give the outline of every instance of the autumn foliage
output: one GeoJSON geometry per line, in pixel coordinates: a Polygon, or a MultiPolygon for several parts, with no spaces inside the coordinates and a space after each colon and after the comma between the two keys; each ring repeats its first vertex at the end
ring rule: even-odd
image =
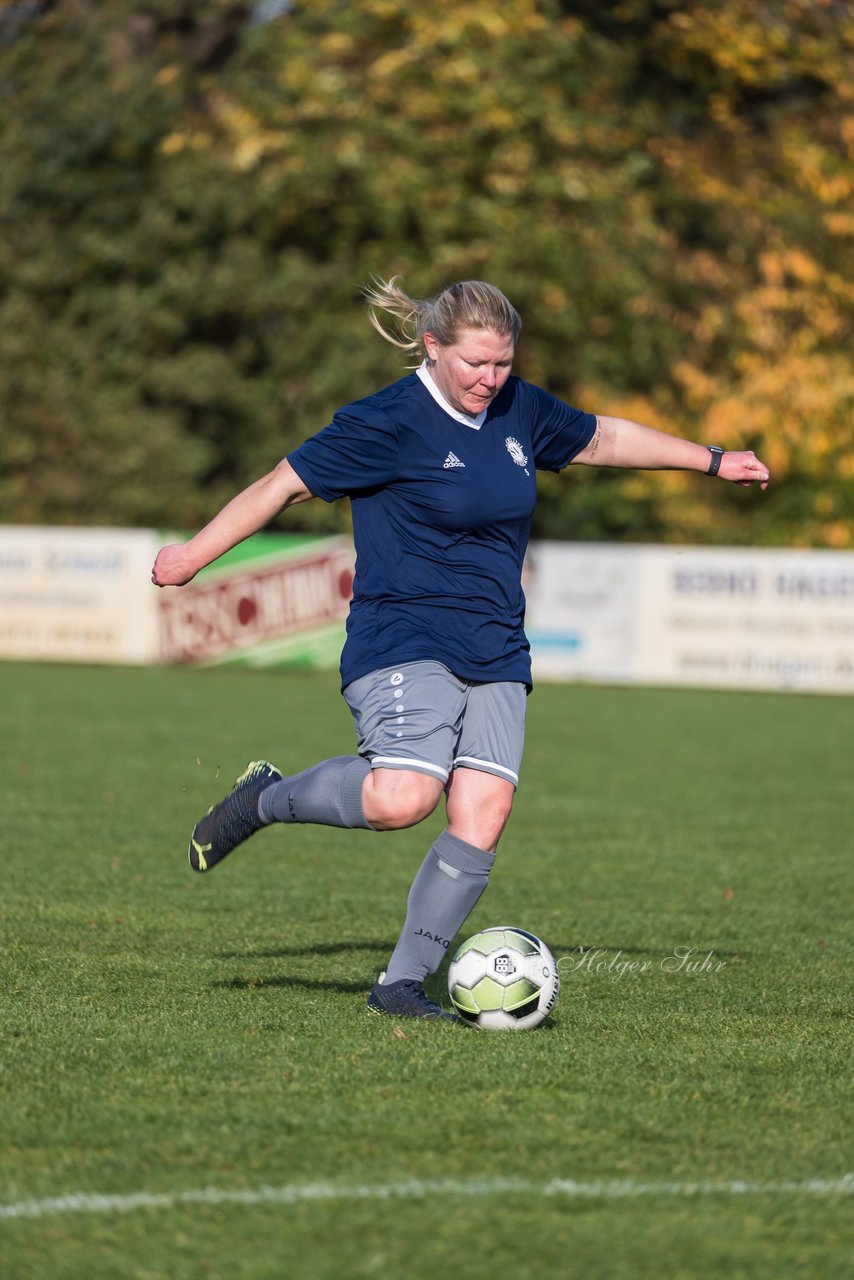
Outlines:
{"type": "MultiPolygon", "coordinates": [[[[618,5],[522,0],[440,0],[424,7],[391,0],[254,5],[233,0],[58,0],[0,8],[2,154],[0,158],[0,507],[4,521],[192,525],[326,421],[335,407],[399,376],[401,362],[368,326],[359,288],[373,274],[401,273],[410,292],[430,294],[454,279],[478,276],[502,286],[525,317],[516,370],[583,408],[632,417],[709,443],[755,448],[773,469],[775,484],[764,496],[693,476],[587,471],[543,479],[537,532],[544,536],[854,546],[854,8],[836,0],[720,0],[706,4],[627,0],[618,5]]],[[[300,520],[334,529],[346,514],[315,502],[299,509],[300,520]]]]}

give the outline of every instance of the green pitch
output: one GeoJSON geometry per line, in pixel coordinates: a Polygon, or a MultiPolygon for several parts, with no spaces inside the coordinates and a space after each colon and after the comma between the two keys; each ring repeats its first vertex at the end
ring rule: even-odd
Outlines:
{"type": "Polygon", "coordinates": [[[531,1033],[492,1035],[450,1025],[412,1025],[366,1016],[363,1001],[397,934],[409,881],[442,821],[387,835],[302,828],[265,830],[207,877],[193,876],[185,859],[190,827],[251,759],[270,758],[287,772],[352,748],[350,720],[332,677],[231,671],[130,671],[11,666],[0,667],[2,864],[2,1041],[0,1045],[0,1270],[5,1280],[252,1280],[429,1277],[614,1280],[850,1276],[851,1153],[844,1144],[850,1073],[852,702],[843,699],[543,686],[532,697],[523,784],[492,882],[466,930],[515,923],[542,936],[560,960],[563,987],[552,1023],[531,1033]]]}

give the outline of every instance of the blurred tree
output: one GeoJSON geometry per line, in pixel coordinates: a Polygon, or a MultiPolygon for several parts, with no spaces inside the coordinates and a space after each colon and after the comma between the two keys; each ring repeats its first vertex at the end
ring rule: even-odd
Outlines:
{"type": "MultiPolygon", "coordinates": [[[[854,312],[854,6],[834,0],[730,0],[705,7],[634,0],[620,9],[640,33],[638,63],[669,127],[650,132],[646,149],[655,164],[655,218],[675,237],[670,279],[649,304],[682,335],[683,350],[672,369],[672,385],[655,388],[650,398],[659,408],[702,427],[708,439],[732,446],[743,439],[760,448],[779,482],[769,501],[747,506],[726,486],[710,486],[700,493],[682,476],[667,477],[659,495],[681,538],[701,540],[733,538],[837,547],[854,545],[854,368],[851,353],[854,312]]],[[[626,487],[627,496],[645,501],[651,493],[650,477],[634,477],[626,487]]]]}
{"type": "MultiPolygon", "coordinates": [[[[763,498],[694,477],[629,475],[574,468],[570,477],[544,477],[537,532],[551,536],[852,545],[853,377],[851,367],[854,152],[854,21],[849,5],[782,0],[722,0],[708,6],[629,0],[615,6],[533,0],[435,0],[428,12],[391,0],[262,5],[221,0],[57,0],[15,23],[0,53],[7,92],[0,110],[0,501],[5,519],[194,525],[348,401],[399,375],[401,361],[370,330],[358,290],[371,273],[400,273],[411,292],[430,293],[466,275],[490,278],[506,290],[525,316],[517,370],[573,402],[733,447],[745,440],[767,456],[786,483],[763,498]]],[[[315,503],[298,509],[300,520],[336,528],[347,513],[315,503]]]]}

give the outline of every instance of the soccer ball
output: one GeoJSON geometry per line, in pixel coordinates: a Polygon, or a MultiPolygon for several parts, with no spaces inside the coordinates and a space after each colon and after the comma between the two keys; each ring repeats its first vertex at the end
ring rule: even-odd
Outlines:
{"type": "Polygon", "coordinates": [[[559,991],[559,974],[554,958],[546,945],[536,936],[520,928],[502,926],[484,930],[466,940],[456,951],[451,961],[448,976],[449,994],[456,1012],[467,1022],[487,1030],[528,1029],[538,1026],[553,1009],[559,991]]]}

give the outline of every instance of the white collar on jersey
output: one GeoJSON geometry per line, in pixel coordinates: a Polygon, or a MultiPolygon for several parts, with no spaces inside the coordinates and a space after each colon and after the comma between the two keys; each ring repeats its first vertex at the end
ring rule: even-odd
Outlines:
{"type": "Polygon", "coordinates": [[[468,415],[452,407],[440,390],[429,372],[426,359],[415,371],[420,380],[443,410],[456,420],[474,430],[480,430],[487,416],[487,409],[474,416],[468,415]]]}

